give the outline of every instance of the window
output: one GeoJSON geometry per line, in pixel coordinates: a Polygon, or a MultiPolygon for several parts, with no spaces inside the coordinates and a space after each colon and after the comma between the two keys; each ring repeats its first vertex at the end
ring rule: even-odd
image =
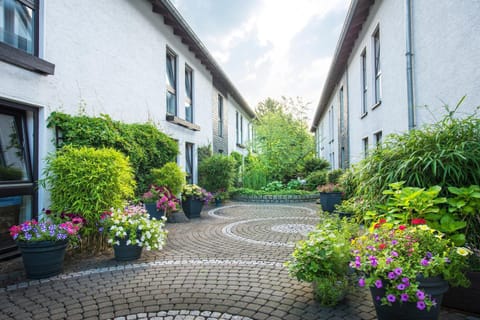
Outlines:
{"type": "Polygon", "coordinates": [[[365,48],[361,55],[361,83],[362,95],[361,108],[362,116],[367,114],[367,90],[368,88],[367,83],[367,79],[366,70],[367,72],[366,65],[367,60],[366,54],[366,50],[365,48]]]}
{"type": "Polygon", "coordinates": [[[176,55],[167,49],[166,60],[166,85],[167,89],[166,94],[166,109],[168,114],[176,116],[177,114],[177,108],[176,85],[177,74],[176,69],[176,55]]]}
{"type": "Polygon", "coordinates": [[[380,146],[380,145],[382,141],[382,131],[377,131],[379,132],[374,133],[375,142],[375,146],[377,147],[380,146]]]}
{"type": "Polygon", "coordinates": [[[237,145],[243,145],[243,117],[237,110],[236,115],[236,141],[237,145]]]}
{"type": "Polygon", "coordinates": [[[224,119],[223,112],[224,114],[223,107],[223,97],[220,95],[218,95],[218,136],[223,137],[223,117],[224,119]]]}
{"type": "Polygon", "coordinates": [[[8,233],[8,227],[12,225],[21,223],[36,216],[37,210],[37,200],[36,191],[34,183],[38,178],[36,174],[37,170],[38,162],[34,160],[37,154],[38,144],[36,138],[38,135],[38,111],[30,108],[21,109],[12,103],[0,101],[0,215],[0,250],[14,246],[8,233]]]}
{"type": "Polygon", "coordinates": [[[363,149],[363,155],[365,159],[368,155],[369,144],[368,137],[366,137],[362,139],[363,149]]]}
{"type": "Polygon", "coordinates": [[[25,0],[0,0],[0,41],[9,45],[33,55],[38,55],[37,26],[37,1],[25,0]]]}
{"type": "Polygon", "coordinates": [[[191,184],[193,183],[193,167],[194,169],[193,162],[193,153],[194,145],[191,143],[186,143],[185,146],[185,151],[186,169],[185,167],[186,173],[186,178],[188,183],[191,184]]]}
{"type": "Polygon", "coordinates": [[[185,91],[186,95],[185,100],[185,120],[193,123],[193,70],[187,65],[185,65],[185,91]]]}
{"type": "Polygon", "coordinates": [[[374,83],[374,89],[375,105],[377,105],[381,103],[381,74],[380,51],[380,32],[378,27],[373,36],[374,63],[374,74],[375,78],[374,83]]]}

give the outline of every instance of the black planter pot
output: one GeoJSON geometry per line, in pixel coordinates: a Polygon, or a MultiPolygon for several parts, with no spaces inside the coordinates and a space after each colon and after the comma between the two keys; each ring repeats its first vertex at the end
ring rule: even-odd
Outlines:
{"type": "Polygon", "coordinates": [[[461,310],[467,312],[480,314],[480,305],[479,301],[480,293],[480,272],[468,272],[467,276],[471,283],[468,288],[458,287],[452,287],[444,296],[443,302],[443,306],[461,310]]]}
{"type": "Polygon", "coordinates": [[[17,244],[21,252],[27,278],[34,279],[41,279],[51,277],[60,274],[63,270],[63,264],[65,252],[67,245],[67,240],[62,241],[50,241],[30,242],[18,241],[17,244]]]}
{"type": "Polygon", "coordinates": [[[203,201],[189,197],[188,197],[184,200],[182,200],[182,208],[186,216],[190,219],[195,218],[199,218],[203,207],[203,201]]]}
{"type": "Polygon", "coordinates": [[[427,309],[419,310],[414,302],[409,302],[401,304],[400,302],[393,303],[392,306],[385,305],[381,305],[381,301],[376,300],[376,296],[383,297],[385,294],[385,289],[373,287],[370,288],[378,320],[389,320],[393,319],[398,320],[437,320],[439,317],[443,295],[448,289],[448,283],[440,277],[431,277],[427,278],[417,278],[419,281],[419,289],[423,290],[426,295],[431,295],[431,298],[436,300],[437,304],[436,306],[427,311],[427,309]]]}
{"type": "Polygon", "coordinates": [[[320,203],[323,211],[332,212],[335,210],[335,206],[336,204],[340,204],[342,200],[342,193],[340,192],[320,192],[320,203]]]}
{"type": "Polygon", "coordinates": [[[159,220],[164,216],[164,212],[162,211],[157,211],[156,203],[147,203],[146,202],[145,207],[151,218],[155,218],[158,220],[159,220]]]}
{"type": "Polygon", "coordinates": [[[141,255],[143,248],[142,246],[134,245],[127,245],[126,242],[127,239],[120,239],[119,241],[119,245],[115,245],[113,246],[115,259],[118,261],[129,261],[139,259],[141,255]]]}

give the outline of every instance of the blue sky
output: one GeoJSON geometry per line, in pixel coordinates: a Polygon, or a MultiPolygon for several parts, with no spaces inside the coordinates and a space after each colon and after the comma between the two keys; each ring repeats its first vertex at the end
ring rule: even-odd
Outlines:
{"type": "Polygon", "coordinates": [[[284,0],[173,0],[173,3],[225,72],[252,108],[268,97],[279,99],[283,96],[292,97],[302,97],[305,102],[310,102],[312,113],[318,102],[349,4],[350,0],[298,0],[294,1],[284,0]]]}

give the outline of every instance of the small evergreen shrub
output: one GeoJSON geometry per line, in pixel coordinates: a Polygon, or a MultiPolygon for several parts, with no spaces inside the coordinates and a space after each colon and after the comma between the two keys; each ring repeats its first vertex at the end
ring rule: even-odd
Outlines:
{"type": "Polygon", "coordinates": [[[308,177],[307,175],[306,182],[307,188],[310,190],[315,190],[317,186],[324,185],[327,183],[327,175],[326,171],[313,171],[308,177]]]}
{"type": "Polygon", "coordinates": [[[186,182],[186,173],[174,162],[170,162],[159,168],[152,169],[152,176],[153,184],[160,186],[165,186],[169,188],[175,195],[179,195],[183,187],[186,182]]]}
{"type": "Polygon", "coordinates": [[[268,172],[264,165],[254,158],[252,157],[248,157],[250,158],[247,166],[243,176],[243,186],[250,189],[259,190],[263,187],[267,185],[267,178],[268,172]]]}
{"type": "Polygon", "coordinates": [[[339,180],[342,175],[344,171],[341,169],[337,169],[335,170],[329,171],[327,174],[327,179],[328,183],[337,184],[339,183],[339,180]]]}
{"type": "Polygon", "coordinates": [[[306,160],[305,161],[303,165],[303,172],[304,176],[307,176],[312,173],[316,171],[322,171],[330,169],[330,164],[326,159],[314,157],[315,158],[310,158],[306,160]]]}
{"type": "Polygon", "coordinates": [[[199,172],[199,184],[204,188],[212,192],[223,191],[228,191],[232,185],[234,176],[234,170],[235,162],[231,157],[219,154],[217,154],[205,159],[200,163],[198,168],[199,172]]]}

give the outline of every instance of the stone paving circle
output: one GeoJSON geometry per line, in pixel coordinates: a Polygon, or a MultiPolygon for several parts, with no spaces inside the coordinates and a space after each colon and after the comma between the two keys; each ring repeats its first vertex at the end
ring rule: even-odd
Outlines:
{"type": "MultiPolygon", "coordinates": [[[[96,257],[66,259],[64,271],[61,275],[47,279],[30,281],[20,275],[13,281],[0,288],[0,319],[114,319],[118,320],[143,319],[174,320],[242,320],[375,319],[375,314],[369,293],[365,290],[355,290],[338,306],[331,308],[323,307],[313,300],[311,284],[299,282],[289,276],[284,264],[289,259],[295,242],[301,239],[322,220],[316,213],[317,205],[313,203],[304,203],[293,205],[230,203],[230,205],[203,211],[200,219],[193,219],[185,223],[170,223],[166,225],[169,232],[167,244],[162,251],[144,251],[140,259],[133,262],[116,262],[111,251],[96,257]]],[[[476,317],[442,308],[441,319],[457,320],[461,319],[480,320],[476,317]]],[[[11,273],[21,267],[21,258],[10,263],[11,273]]]]}

